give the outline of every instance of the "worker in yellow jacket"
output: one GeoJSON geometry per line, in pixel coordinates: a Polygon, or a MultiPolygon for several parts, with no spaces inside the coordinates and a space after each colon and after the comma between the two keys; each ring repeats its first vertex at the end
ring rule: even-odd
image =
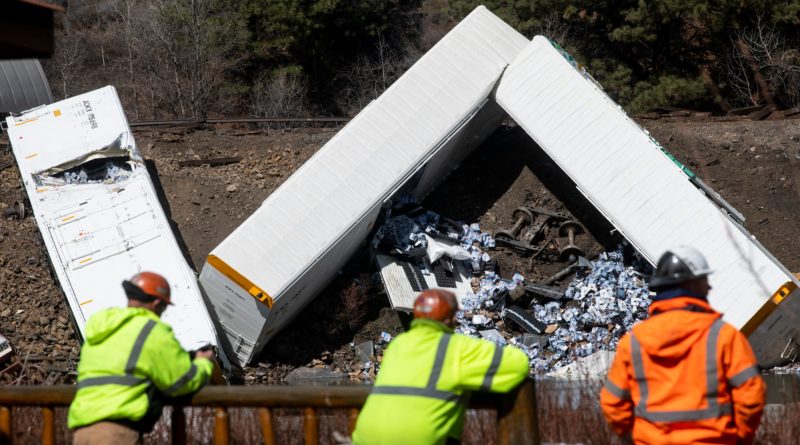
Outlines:
{"type": "Polygon", "coordinates": [[[409,331],[396,337],[387,348],[374,387],[359,416],[353,436],[353,443],[359,445],[378,445],[399,444],[408,445],[460,443],[468,391],[508,392],[522,382],[529,373],[529,358],[520,350],[512,346],[501,347],[487,341],[453,334],[458,303],[453,292],[435,289],[422,292],[415,301],[413,322],[409,331]]]}
{"type": "Polygon", "coordinates": [[[128,307],[106,309],[94,315],[87,323],[78,371],[77,392],[68,412],[68,427],[75,430],[74,445],[111,444],[140,444],[142,433],[150,431],[162,413],[160,399],[188,394],[198,390],[206,383],[214,368],[212,361],[213,351],[197,351],[193,360],[178,342],[170,326],[160,321],[160,316],[171,303],[169,284],[165,278],[153,272],[141,272],[122,284],[128,298],[128,307]]]}

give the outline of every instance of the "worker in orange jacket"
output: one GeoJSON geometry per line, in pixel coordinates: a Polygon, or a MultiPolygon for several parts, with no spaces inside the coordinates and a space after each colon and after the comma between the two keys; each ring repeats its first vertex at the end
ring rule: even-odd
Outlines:
{"type": "Polygon", "coordinates": [[[755,357],[745,336],[732,326],[721,319],[721,314],[711,308],[706,298],[710,289],[707,277],[711,272],[704,257],[694,248],[684,246],[668,250],[660,259],[649,286],[657,293],[649,309],[649,318],[638,324],[620,340],[616,355],[601,395],[601,405],[607,421],[617,434],[629,437],[637,444],[752,444],[764,407],[766,386],[760,375],[755,357]]]}

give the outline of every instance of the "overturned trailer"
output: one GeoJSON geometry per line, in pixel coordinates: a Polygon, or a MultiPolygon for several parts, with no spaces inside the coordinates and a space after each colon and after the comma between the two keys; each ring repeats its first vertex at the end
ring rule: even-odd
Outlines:
{"type": "MultiPolygon", "coordinates": [[[[540,35],[530,42],[481,6],[461,22],[380,97],[371,103],[263,203],[257,211],[211,252],[199,279],[229,355],[242,364],[252,361],[267,342],[299,312],[333,277],[370,233],[383,207],[400,194],[422,198],[508,116],[515,120],[572,180],[592,205],[653,264],[668,247],[689,244],[701,249],[716,272],[710,279],[715,289],[710,301],[735,326],[749,335],[761,365],[773,365],[796,356],[800,308],[796,279],[743,228],[741,215],[668,153],[611,100],[585,70],[555,44],[540,35]]],[[[385,275],[403,279],[402,265],[392,264],[392,258],[378,258],[382,268],[396,271],[385,275]]],[[[389,284],[401,288],[405,301],[393,302],[393,306],[408,307],[413,285],[389,284]]]]}
{"type": "Polygon", "coordinates": [[[185,349],[194,349],[217,342],[213,324],[204,305],[195,274],[188,265],[178,245],[145,164],[138,150],[115,89],[106,87],[49,105],[40,107],[6,119],[7,131],[29,200],[56,275],[65,295],[79,334],[83,338],[86,321],[94,313],[104,308],[125,306],[127,300],[121,285],[123,280],[142,270],[152,270],[164,275],[170,283],[173,303],[162,318],[173,327],[177,338],[185,349]]]}
{"type": "Polygon", "coordinates": [[[365,239],[374,225],[382,207],[399,193],[422,198],[487,136],[498,127],[505,114],[491,98],[491,92],[506,66],[529,43],[526,39],[483,7],[479,7],[461,22],[377,99],[371,103],[261,204],[259,209],[211,252],[200,276],[200,281],[232,360],[243,364],[255,358],[264,345],[304,307],[329,282],[365,239]]]}
{"type": "Polygon", "coordinates": [[[571,56],[545,37],[537,36],[507,69],[498,86],[495,99],[503,108],[575,183],[580,191],[648,261],[654,264],[669,247],[689,244],[703,252],[714,272],[709,278],[713,289],[709,299],[713,307],[724,314],[724,319],[747,334],[761,364],[767,367],[797,357],[800,322],[800,297],[797,290],[798,280],[766,250],[743,226],[743,217],[688,169],[668,153],[618,106],[571,56]]]}

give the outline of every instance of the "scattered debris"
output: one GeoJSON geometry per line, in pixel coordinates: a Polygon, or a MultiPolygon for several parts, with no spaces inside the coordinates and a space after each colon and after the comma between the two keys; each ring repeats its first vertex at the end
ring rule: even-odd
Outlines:
{"type": "Polygon", "coordinates": [[[44,180],[43,183],[48,184],[53,183],[52,179],[60,180],[67,184],[108,183],[115,183],[129,178],[132,173],[132,169],[129,158],[111,158],[107,159],[97,159],[84,163],[50,176],[49,180],[44,180]]]}
{"type": "Polygon", "coordinates": [[[563,279],[578,269],[591,269],[591,263],[587,259],[582,256],[578,256],[577,260],[572,260],[571,264],[567,267],[546,280],[544,282],[545,285],[549,285],[553,283],[557,282],[563,279]]]}
{"type": "Polygon", "coordinates": [[[650,300],[643,274],[623,264],[623,256],[620,249],[614,252],[602,253],[597,260],[577,270],[578,275],[558,299],[542,296],[540,292],[526,292],[526,297],[531,298],[531,313],[516,305],[505,305],[509,287],[536,288],[535,284],[526,284],[519,273],[509,282],[500,279],[493,273],[485,274],[480,283],[480,290],[474,295],[462,302],[464,307],[457,317],[459,325],[455,331],[470,336],[487,338],[499,344],[511,343],[525,351],[531,360],[532,373],[548,373],[572,362],[575,358],[589,355],[599,350],[614,351],[621,335],[628,331],[635,322],[646,317],[650,300]],[[518,334],[511,329],[518,329],[526,333],[518,334]]]}
{"type": "Polygon", "coordinates": [[[572,379],[579,379],[602,378],[607,374],[608,370],[613,362],[614,352],[605,350],[601,350],[584,357],[580,357],[568,365],[548,374],[549,377],[572,379]]]}
{"type": "MultiPolygon", "coordinates": [[[[471,266],[473,276],[471,290],[456,294],[462,307],[458,314],[456,332],[474,337],[483,338],[498,344],[515,344],[526,352],[531,359],[533,373],[546,373],[568,364],[576,358],[589,355],[599,350],[614,350],[619,337],[637,321],[646,317],[651,298],[642,274],[623,264],[622,247],[615,252],[601,253],[593,263],[582,257],[583,251],[575,244],[575,236],[585,230],[577,221],[554,217],[549,212],[520,207],[515,210],[516,223],[508,230],[498,232],[498,241],[518,237],[524,226],[535,222],[537,214],[546,216],[538,225],[551,225],[553,232],[567,239],[567,243],[553,259],[560,258],[572,264],[547,282],[553,282],[576,273],[576,277],[565,290],[537,283],[527,283],[523,275],[516,273],[510,280],[499,277],[489,253],[496,245],[490,234],[481,231],[479,224],[463,225],[460,234],[456,229],[457,224],[433,212],[416,207],[410,212],[388,218],[373,240],[374,248],[419,264],[406,278],[417,292],[428,288],[425,275],[430,275],[440,261],[449,264],[466,263],[471,266]],[[469,256],[449,255],[429,256],[429,247],[440,240],[457,240],[469,256]]],[[[369,359],[368,351],[363,351],[361,343],[356,349],[363,362],[369,359]]],[[[387,293],[396,285],[389,282],[387,293]]],[[[525,241],[535,240],[537,233],[525,241]]],[[[521,257],[524,252],[516,250],[521,257]]]]}
{"type": "Polygon", "coordinates": [[[0,335],[0,366],[10,361],[15,354],[14,350],[9,341],[4,335],[0,335]]]}
{"type": "Polygon", "coordinates": [[[747,115],[748,118],[752,120],[762,120],[766,118],[777,109],[773,106],[766,106],[758,110],[752,112],[747,115]]]}
{"type": "MultiPolygon", "coordinates": [[[[377,253],[375,257],[380,269],[381,278],[393,308],[397,310],[410,310],[418,293],[429,288],[445,288],[454,292],[461,302],[471,291],[470,275],[479,275],[485,270],[493,270],[495,266],[486,250],[495,247],[495,242],[491,235],[481,231],[479,224],[467,225],[448,220],[435,213],[416,206],[406,213],[388,217],[385,224],[377,230],[371,244],[377,253]]],[[[401,200],[403,205],[409,204],[401,200]]]]}
{"type": "Polygon", "coordinates": [[[374,360],[375,352],[374,342],[368,340],[359,344],[355,345],[355,349],[358,357],[365,363],[374,360]]]}
{"type": "Polygon", "coordinates": [[[194,167],[206,165],[213,167],[233,164],[241,162],[242,158],[239,156],[234,156],[232,157],[222,157],[199,159],[182,160],[177,162],[179,167],[194,167]]]}
{"type": "Polygon", "coordinates": [[[3,215],[7,218],[11,218],[21,220],[25,218],[26,214],[26,210],[24,205],[22,201],[15,201],[14,205],[9,206],[3,210],[3,215]]]}
{"type": "Polygon", "coordinates": [[[507,342],[497,329],[493,329],[487,330],[479,331],[480,335],[484,338],[492,342],[501,346],[505,346],[507,342]]]}
{"type": "Polygon", "coordinates": [[[549,342],[547,335],[524,334],[516,339],[517,341],[522,344],[529,348],[536,346],[540,348],[545,348],[549,342]]]}
{"type": "Polygon", "coordinates": [[[765,107],[762,105],[756,105],[752,106],[731,109],[726,113],[729,115],[736,115],[740,116],[747,115],[761,110],[765,107]]]}
{"type": "Polygon", "coordinates": [[[303,381],[308,380],[334,380],[347,379],[348,375],[345,373],[335,371],[321,367],[300,367],[290,372],[284,379],[289,382],[303,381]]]}
{"type": "Polygon", "coordinates": [[[536,319],[524,309],[517,306],[508,306],[502,313],[503,318],[511,321],[523,330],[529,333],[536,334],[543,334],[548,325],[536,319]]]}
{"type": "Polygon", "coordinates": [[[584,233],[586,231],[579,222],[572,220],[568,220],[561,224],[558,229],[560,236],[568,238],[568,245],[561,248],[559,252],[559,255],[562,260],[573,262],[577,261],[578,257],[584,256],[584,251],[576,245],[575,240],[576,235],[584,233]]]}
{"type": "MultiPolygon", "coordinates": [[[[567,224],[568,217],[540,208],[523,206],[514,210],[511,218],[517,220],[511,229],[497,231],[495,237],[498,245],[509,248],[517,254],[524,257],[531,256],[531,261],[552,249],[551,243],[558,233],[557,231],[549,232],[560,224],[567,224]],[[522,234],[522,228],[525,224],[530,228],[522,234]]],[[[582,229],[575,228],[573,234],[582,233],[582,229]]],[[[574,241],[567,247],[580,249],[574,246],[574,241]]],[[[566,230],[562,236],[567,236],[566,230]]]]}

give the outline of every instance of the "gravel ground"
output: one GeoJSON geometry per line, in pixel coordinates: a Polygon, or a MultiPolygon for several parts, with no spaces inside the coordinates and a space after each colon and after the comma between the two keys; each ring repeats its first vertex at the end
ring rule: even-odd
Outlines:
{"type": "MultiPolygon", "coordinates": [[[[135,130],[136,141],[165,194],[168,214],[194,268],[200,270],[209,252],[260,205],[262,201],[335,133],[336,128],[284,129],[261,130],[240,126],[222,126],[214,128],[180,128],[135,130]],[[178,161],[230,156],[240,156],[242,161],[224,166],[180,167],[178,161]]],[[[698,117],[640,121],[655,138],[747,217],[745,225],[789,270],[800,271],[800,258],[794,253],[800,225],[800,120],[756,121],[741,119],[698,117]]],[[[607,224],[519,128],[503,128],[494,134],[428,197],[422,205],[452,219],[480,223],[482,228],[492,232],[513,226],[512,211],[521,204],[541,207],[571,216],[582,222],[590,232],[579,238],[579,245],[590,255],[617,243],[607,224]]],[[[378,339],[382,330],[396,336],[405,321],[389,309],[386,298],[374,279],[374,269],[362,255],[353,259],[342,275],[266,348],[256,365],[237,373],[237,379],[250,383],[280,381],[294,370],[309,368],[311,372],[336,373],[353,378],[370,378],[362,369],[350,343],[378,339]],[[355,301],[362,308],[354,314],[350,309],[355,301]]],[[[36,224],[30,216],[21,219],[2,216],[0,222],[0,331],[14,343],[21,358],[28,358],[26,373],[4,376],[1,381],[60,382],[73,380],[79,347],[62,294],[52,275],[36,224]]],[[[493,253],[502,275],[507,277],[518,271],[533,281],[542,281],[565,266],[549,258],[531,262],[502,248],[493,253]]],[[[0,212],[26,197],[15,164],[0,171],[0,212]]],[[[0,164],[13,160],[4,134],[0,139],[0,164]]],[[[564,240],[553,239],[556,251],[564,240]]]]}

